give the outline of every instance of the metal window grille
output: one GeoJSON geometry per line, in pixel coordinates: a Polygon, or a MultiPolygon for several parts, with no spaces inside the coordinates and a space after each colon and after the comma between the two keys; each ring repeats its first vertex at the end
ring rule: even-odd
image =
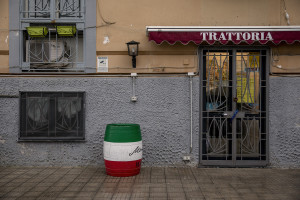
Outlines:
{"type": "Polygon", "coordinates": [[[85,92],[20,92],[20,131],[19,140],[84,140],[84,120],[85,106],[84,102],[85,96],[85,92]]]}
{"type": "Polygon", "coordinates": [[[84,16],[84,1],[82,0],[23,0],[25,1],[21,1],[21,18],[26,19],[59,19],[68,18],[66,19],[75,18],[83,18],[84,16]]]}
{"type": "Polygon", "coordinates": [[[71,37],[69,36],[63,37],[59,36],[54,25],[48,25],[48,29],[49,31],[46,37],[30,37],[25,30],[24,33],[24,40],[23,44],[24,50],[23,56],[22,71],[33,72],[84,72],[83,47],[83,40],[84,36],[83,31],[77,30],[75,35],[71,37]]]}
{"type": "Polygon", "coordinates": [[[265,166],[268,162],[268,68],[269,52],[267,48],[261,47],[223,47],[206,47],[199,48],[201,72],[200,91],[201,96],[200,103],[200,128],[201,132],[200,137],[201,144],[200,153],[200,165],[206,165],[229,166],[265,166]]]}
{"type": "Polygon", "coordinates": [[[22,28],[23,32],[20,42],[21,47],[20,54],[20,62],[22,73],[83,73],[85,70],[84,64],[85,46],[85,34],[84,25],[85,21],[84,17],[85,13],[85,0],[22,0],[20,6],[20,27],[22,28]],[[45,37],[31,37],[25,28],[32,27],[36,27],[38,26],[47,27],[48,32],[43,35],[45,37]],[[76,33],[71,36],[62,36],[57,33],[57,26],[72,26],[76,27],[76,33]]]}

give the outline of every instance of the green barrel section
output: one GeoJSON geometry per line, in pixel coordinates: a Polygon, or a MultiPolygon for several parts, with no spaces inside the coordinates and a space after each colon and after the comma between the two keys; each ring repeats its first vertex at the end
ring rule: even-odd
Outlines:
{"type": "Polygon", "coordinates": [[[141,135],[140,125],[138,124],[108,124],[106,127],[106,129],[104,141],[109,142],[122,143],[133,142],[137,142],[142,140],[141,135]]]}

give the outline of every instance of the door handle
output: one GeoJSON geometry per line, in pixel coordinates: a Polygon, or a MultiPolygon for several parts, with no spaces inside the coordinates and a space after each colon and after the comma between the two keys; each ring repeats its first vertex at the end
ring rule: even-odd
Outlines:
{"type": "Polygon", "coordinates": [[[237,102],[238,100],[237,96],[236,98],[235,96],[233,99],[234,102],[237,102]]]}

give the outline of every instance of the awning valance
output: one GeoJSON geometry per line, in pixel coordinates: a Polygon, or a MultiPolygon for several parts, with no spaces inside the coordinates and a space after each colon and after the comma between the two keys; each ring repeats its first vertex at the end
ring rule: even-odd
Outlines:
{"type": "Polygon", "coordinates": [[[286,42],[287,44],[291,44],[297,41],[300,42],[300,26],[213,26],[188,26],[146,26],[147,35],[149,36],[149,41],[155,41],[158,45],[165,41],[171,44],[175,44],[176,42],[180,42],[183,44],[188,44],[189,42],[193,42],[196,44],[206,43],[211,44],[219,43],[224,45],[230,43],[238,44],[243,43],[252,44],[258,42],[261,44],[265,44],[269,43],[278,44],[282,42],[286,42]]]}

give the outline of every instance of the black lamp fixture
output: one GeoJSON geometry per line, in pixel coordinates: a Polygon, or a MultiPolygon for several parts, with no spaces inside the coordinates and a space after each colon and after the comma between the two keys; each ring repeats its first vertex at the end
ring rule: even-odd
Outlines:
{"type": "Polygon", "coordinates": [[[136,68],[136,56],[138,56],[138,47],[140,43],[132,40],[133,41],[131,41],[127,43],[128,53],[129,56],[132,56],[132,67],[135,68],[136,68]]]}

